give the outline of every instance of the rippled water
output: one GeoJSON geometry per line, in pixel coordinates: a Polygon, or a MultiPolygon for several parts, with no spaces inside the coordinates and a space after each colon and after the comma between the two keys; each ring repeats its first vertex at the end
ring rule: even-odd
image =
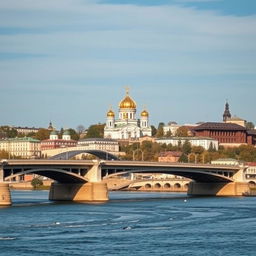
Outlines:
{"type": "Polygon", "coordinates": [[[13,191],[12,195],[14,206],[7,208],[0,208],[0,255],[102,255],[205,255],[220,255],[245,256],[256,255],[256,197],[226,198],[217,198],[213,197],[201,198],[189,198],[184,194],[127,192],[116,192],[110,194],[110,201],[105,204],[52,203],[47,200],[48,196],[48,191],[13,191]]]}

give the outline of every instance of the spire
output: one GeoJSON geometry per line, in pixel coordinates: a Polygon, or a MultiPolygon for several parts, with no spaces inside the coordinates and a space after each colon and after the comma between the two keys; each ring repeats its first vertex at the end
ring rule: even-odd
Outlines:
{"type": "Polygon", "coordinates": [[[230,113],[228,101],[226,99],[225,109],[223,115],[223,121],[226,122],[227,120],[227,119],[231,118],[231,113],[230,113]]]}

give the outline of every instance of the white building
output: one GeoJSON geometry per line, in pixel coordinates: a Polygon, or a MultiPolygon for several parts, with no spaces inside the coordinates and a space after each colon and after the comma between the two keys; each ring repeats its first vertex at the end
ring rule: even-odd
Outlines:
{"type": "Polygon", "coordinates": [[[79,140],[77,146],[78,148],[83,147],[83,149],[88,150],[100,150],[109,152],[114,153],[119,152],[119,145],[118,141],[112,139],[104,138],[89,138],[87,139],[79,140]]]}
{"type": "Polygon", "coordinates": [[[231,158],[219,158],[221,159],[213,160],[212,159],[211,164],[218,165],[225,165],[236,166],[240,166],[238,165],[242,164],[242,162],[238,160],[231,158]]]}
{"type": "Polygon", "coordinates": [[[163,126],[163,132],[165,136],[168,132],[170,132],[172,136],[176,136],[175,135],[179,127],[182,127],[175,122],[169,122],[168,125],[163,126]]]}
{"type": "Polygon", "coordinates": [[[136,120],[136,104],[134,100],[129,96],[129,92],[127,89],[126,96],[119,104],[119,110],[118,117],[119,118],[115,119],[115,113],[110,109],[107,114],[106,125],[104,129],[104,138],[121,139],[137,139],[143,136],[152,136],[152,132],[151,127],[149,124],[149,115],[148,111],[144,110],[141,113],[141,118],[136,120]]]}
{"type": "Polygon", "coordinates": [[[24,158],[36,158],[41,156],[40,145],[40,141],[29,137],[24,137],[20,138],[12,138],[0,140],[0,150],[4,150],[10,154],[10,157],[13,156],[24,158]]]}
{"type": "Polygon", "coordinates": [[[172,137],[168,138],[162,138],[156,139],[156,142],[162,144],[170,144],[174,146],[176,146],[183,145],[185,142],[186,141],[190,142],[191,146],[201,146],[205,149],[207,150],[211,147],[217,150],[218,150],[218,141],[214,139],[206,137],[172,137]]]}

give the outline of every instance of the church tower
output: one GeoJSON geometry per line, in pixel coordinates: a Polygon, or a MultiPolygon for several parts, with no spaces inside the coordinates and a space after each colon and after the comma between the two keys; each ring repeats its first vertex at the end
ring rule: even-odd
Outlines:
{"type": "Polygon", "coordinates": [[[115,115],[113,111],[112,110],[111,108],[107,113],[107,117],[106,128],[114,128],[115,126],[115,115]]]}
{"type": "Polygon", "coordinates": [[[225,107],[225,109],[223,115],[223,122],[226,122],[230,117],[231,119],[231,114],[229,109],[229,105],[228,102],[226,102],[225,107]]]}

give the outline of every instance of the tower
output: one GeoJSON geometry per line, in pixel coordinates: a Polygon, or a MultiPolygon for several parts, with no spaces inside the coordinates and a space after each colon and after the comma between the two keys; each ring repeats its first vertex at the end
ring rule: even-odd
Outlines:
{"type": "Polygon", "coordinates": [[[226,122],[230,117],[231,119],[231,114],[229,109],[229,105],[227,101],[226,100],[225,109],[223,115],[223,122],[226,122]]]}
{"type": "Polygon", "coordinates": [[[149,115],[148,111],[144,110],[141,112],[140,126],[143,130],[143,128],[148,128],[148,119],[149,115]]]}
{"type": "Polygon", "coordinates": [[[112,110],[111,108],[107,113],[107,118],[106,127],[109,128],[114,128],[115,124],[115,115],[113,111],[112,110]]]}
{"type": "Polygon", "coordinates": [[[65,140],[71,140],[71,136],[69,131],[68,130],[64,131],[64,132],[62,136],[62,139],[65,140]]]}
{"type": "Polygon", "coordinates": [[[54,129],[50,134],[50,140],[58,140],[58,135],[56,131],[54,129]]]}

